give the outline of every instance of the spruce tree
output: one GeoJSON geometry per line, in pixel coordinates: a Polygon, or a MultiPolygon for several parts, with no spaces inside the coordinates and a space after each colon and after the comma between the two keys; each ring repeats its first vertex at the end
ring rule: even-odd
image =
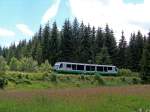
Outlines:
{"type": "Polygon", "coordinates": [[[91,63],[91,59],[90,56],[91,58],[91,54],[90,45],[91,47],[90,42],[90,37],[89,28],[87,27],[84,28],[84,32],[81,42],[81,56],[80,54],[81,58],[81,62],[86,63],[91,63]]]}
{"type": "Polygon", "coordinates": [[[127,57],[126,52],[127,54],[127,43],[125,39],[124,32],[122,32],[122,34],[121,38],[119,42],[118,51],[117,58],[118,56],[117,60],[117,63],[118,67],[122,68],[126,68],[127,64],[126,66],[127,62],[125,61],[127,61],[127,57]]]}
{"type": "Polygon", "coordinates": [[[74,62],[78,62],[79,60],[79,55],[80,57],[79,51],[80,53],[79,49],[80,51],[80,45],[79,32],[79,24],[77,18],[75,18],[73,22],[72,29],[72,35],[73,41],[72,39],[73,43],[73,60],[74,62]]]}
{"type": "Polygon", "coordinates": [[[72,61],[73,59],[73,43],[72,39],[73,41],[72,36],[72,28],[71,24],[69,20],[65,20],[65,22],[62,30],[61,39],[62,39],[61,44],[61,61],[72,61]]]}
{"type": "Polygon", "coordinates": [[[96,58],[96,63],[99,64],[107,64],[105,65],[110,64],[111,64],[110,56],[109,55],[106,47],[104,47],[102,48],[100,53],[97,53],[96,58]]]}
{"type": "Polygon", "coordinates": [[[139,30],[136,36],[136,56],[135,54],[136,60],[134,60],[134,62],[136,65],[136,70],[139,71],[140,69],[140,61],[142,57],[143,50],[144,44],[143,37],[140,31],[139,30]]]}
{"type": "Polygon", "coordinates": [[[136,47],[136,37],[134,32],[132,35],[131,33],[131,35],[128,48],[128,54],[129,60],[128,61],[128,65],[131,70],[135,70],[136,68],[136,63],[135,65],[134,60],[136,60],[135,56],[136,54],[136,49],[135,51],[136,47]]]}
{"type": "Polygon", "coordinates": [[[101,50],[104,44],[104,34],[102,30],[103,29],[99,27],[97,30],[96,37],[96,43],[95,41],[96,49],[96,53],[99,53],[101,50]]]}
{"type": "Polygon", "coordinates": [[[141,62],[141,74],[140,75],[144,82],[146,83],[150,83],[150,31],[148,34],[148,38],[145,44],[143,51],[141,62]]]}
{"type": "Polygon", "coordinates": [[[109,27],[110,26],[106,25],[105,32],[105,39],[104,46],[106,46],[108,50],[108,52],[110,56],[110,58],[112,62],[112,64],[116,65],[116,62],[117,58],[116,60],[117,54],[117,46],[116,41],[114,37],[113,32],[109,27]]]}
{"type": "Polygon", "coordinates": [[[37,57],[36,57],[39,64],[43,63],[42,62],[42,40],[43,42],[42,33],[42,26],[40,26],[38,33],[37,37],[38,35],[38,41],[36,46],[37,46],[36,50],[37,48],[37,57]]]}
{"type": "Polygon", "coordinates": [[[51,56],[50,54],[50,62],[53,66],[55,62],[56,62],[58,58],[58,45],[59,47],[58,42],[58,31],[56,22],[54,22],[53,25],[51,33],[50,47],[51,56]]]}
{"type": "Polygon", "coordinates": [[[129,68],[133,70],[134,71],[139,71],[140,69],[140,61],[142,57],[143,47],[144,46],[143,37],[141,33],[139,31],[137,35],[133,34],[131,36],[129,44],[129,62],[128,60],[129,64],[129,68]]]}
{"type": "Polygon", "coordinates": [[[43,37],[42,48],[42,52],[43,60],[41,61],[45,62],[44,61],[49,59],[49,57],[51,54],[49,48],[50,36],[50,32],[49,21],[44,28],[43,31],[43,37]]]}
{"type": "Polygon", "coordinates": [[[91,59],[92,61],[90,62],[95,63],[96,49],[96,31],[94,25],[91,32],[90,45],[91,43],[90,51],[91,49],[91,59]]]}

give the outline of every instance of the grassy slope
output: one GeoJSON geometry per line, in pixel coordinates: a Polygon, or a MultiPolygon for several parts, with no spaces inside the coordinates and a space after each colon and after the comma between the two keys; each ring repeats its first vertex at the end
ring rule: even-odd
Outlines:
{"type": "MultiPolygon", "coordinates": [[[[90,76],[85,75],[83,78],[85,79],[82,79],[82,76],[78,75],[65,75],[57,74],[57,83],[51,81],[51,74],[43,73],[31,73],[17,72],[7,71],[4,76],[8,78],[8,84],[6,87],[6,89],[28,89],[40,89],[45,88],[43,89],[52,88],[81,88],[94,87],[103,86],[100,84],[98,84],[97,80],[95,80],[94,76],[88,75],[90,76]],[[28,83],[29,82],[31,83],[28,83]]],[[[104,85],[107,86],[121,86],[132,85],[133,83],[133,78],[139,78],[134,76],[126,77],[128,76],[124,77],[104,77],[104,76],[100,78],[104,81],[104,85]]]]}

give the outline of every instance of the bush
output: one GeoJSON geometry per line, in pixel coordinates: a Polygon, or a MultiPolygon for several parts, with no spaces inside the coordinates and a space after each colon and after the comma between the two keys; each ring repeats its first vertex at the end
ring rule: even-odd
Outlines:
{"type": "Polygon", "coordinates": [[[140,84],[141,83],[141,79],[139,78],[133,78],[132,81],[133,84],[140,84]]]}
{"type": "Polygon", "coordinates": [[[79,82],[76,82],[76,87],[81,87],[81,86],[79,82]]]}
{"type": "Polygon", "coordinates": [[[82,73],[80,77],[81,80],[85,80],[85,77],[82,73]]]}
{"type": "Polygon", "coordinates": [[[94,80],[98,82],[99,85],[105,85],[105,81],[102,79],[101,75],[97,74],[95,74],[94,79],[94,80]]]}
{"type": "Polygon", "coordinates": [[[118,76],[138,76],[139,74],[135,72],[133,72],[129,69],[119,69],[118,76]]]}
{"type": "Polygon", "coordinates": [[[19,71],[20,63],[14,56],[12,59],[11,57],[11,60],[9,64],[10,70],[15,71],[19,71]]]}
{"type": "Polygon", "coordinates": [[[0,78],[0,88],[3,89],[4,89],[4,88],[8,83],[7,79],[5,78],[0,78]]]}
{"type": "Polygon", "coordinates": [[[7,63],[4,57],[2,56],[0,56],[0,71],[5,71],[9,69],[9,66],[8,68],[7,63]]]}
{"type": "Polygon", "coordinates": [[[52,71],[52,67],[49,63],[47,59],[45,62],[46,63],[42,63],[39,69],[41,72],[51,72],[52,71]]]}
{"type": "Polygon", "coordinates": [[[30,80],[26,79],[15,79],[15,83],[18,84],[32,84],[30,80]]]}
{"type": "Polygon", "coordinates": [[[25,71],[32,72],[37,71],[38,65],[37,61],[33,60],[33,58],[22,58],[20,61],[20,68],[19,66],[20,71],[25,71]]]}
{"type": "Polygon", "coordinates": [[[55,73],[51,73],[51,74],[50,78],[52,82],[57,82],[57,75],[55,73]]]}

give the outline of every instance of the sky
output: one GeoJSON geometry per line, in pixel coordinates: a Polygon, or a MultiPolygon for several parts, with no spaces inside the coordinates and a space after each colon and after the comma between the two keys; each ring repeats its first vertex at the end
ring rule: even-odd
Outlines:
{"type": "Polygon", "coordinates": [[[129,41],[130,35],[131,33],[136,32],[139,30],[144,34],[147,35],[148,32],[150,28],[150,17],[149,13],[150,7],[150,0],[0,0],[0,46],[8,46],[12,44],[10,43],[16,43],[16,44],[21,40],[26,39],[28,40],[32,38],[34,34],[38,31],[40,25],[44,26],[49,20],[50,25],[55,21],[57,22],[59,29],[63,25],[64,21],[66,18],[72,20],[75,16],[80,22],[84,21],[85,24],[89,24],[96,27],[100,26],[100,27],[104,28],[106,24],[110,24],[108,25],[113,29],[117,42],[120,39],[122,30],[124,30],[124,33],[126,37],[126,40],[129,41]]]}

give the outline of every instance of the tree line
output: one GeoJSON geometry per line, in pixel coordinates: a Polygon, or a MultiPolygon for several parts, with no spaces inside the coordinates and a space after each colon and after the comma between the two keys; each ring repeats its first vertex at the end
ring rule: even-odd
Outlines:
{"type": "Polygon", "coordinates": [[[28,41],[24,40],[20,41],[18,45],[13,44],[7,48],[1,48],[0,46],[0,55],[1,55],[6,59],[7,63],[10,63],[12,57],[14,57],[19,60],[20,59],[24,57],[32,57],[34,61],[35,59],[39,65],[47,60],[48,60],[51,65],[54,65],[55,62],[60,61],[76,62],[85,63],[109,64],[111,64],[115,65],[120,68],[126,68],[130,69],[134,71],[149,71],[150,67],[150,31],[147,36],[145,36],[139,31],[136,33],[132,33],[130,39],[129,43],[127,45],[126,38],[123,31],[122,32],[121,38],[118,44],[117,44],[113,31],[109,26],[110,25],[106,25],[105,28],[100,27],[96,28],[94,26],[90,26],[90,24],[86,25],[83,22],[79,23],[76,17],[72,23],[67,19],[65,21],[60,32],[58,29],[56,22],[53,23],[52,28],[49,24],[49,22],[45,25],[44,26],[40,26],[39,31],[34,35],[32,39],[28,41]]]}

